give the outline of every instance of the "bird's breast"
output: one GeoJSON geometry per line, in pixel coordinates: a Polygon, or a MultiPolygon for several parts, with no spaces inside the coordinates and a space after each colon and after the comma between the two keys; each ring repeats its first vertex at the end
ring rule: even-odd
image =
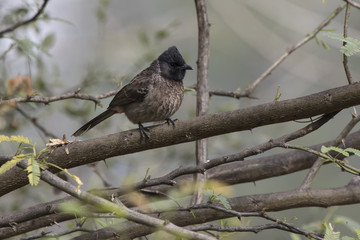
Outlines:
{"type": "Polygon", "coordinates": [[[163,78],[158,78],[160,79],[155,79],[149,84],[148,93],[145,97],[141,102],[135,102],[128,105],[125,110],[125,113],[129,120],[135,123],[141,123],[162,121],[166,119],[171,117],[179,108],[182,102],[184,94],[184,89],[182,81],[174,81],[163,78]]]}

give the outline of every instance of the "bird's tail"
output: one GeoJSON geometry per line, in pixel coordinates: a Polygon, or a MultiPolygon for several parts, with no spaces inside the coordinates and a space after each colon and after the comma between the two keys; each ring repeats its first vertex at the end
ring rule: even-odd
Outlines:
{"type": "Polygon", "coordinates": [[[88,122],[80,128],[74,133],[73,132],[72,136],[79,136],[86,132],[97,125],[98,124],[108,118],[114,114],[115,114],[115,111],[114,111],[110,109],[107,110],[94,118],[88,122]]]}

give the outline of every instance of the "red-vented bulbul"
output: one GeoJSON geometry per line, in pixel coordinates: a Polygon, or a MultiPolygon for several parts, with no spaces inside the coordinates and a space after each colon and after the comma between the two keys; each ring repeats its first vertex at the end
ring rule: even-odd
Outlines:
{"type": "Polygon", "coordinates": [[[111,101],[107,110],[88,122],[76,131],[72,136],[79,136],[111,116],[116,113],[124,113],[131,122],[138,124],[141,136],[149,138],[142,123],[162,121],[166,120],[169,123],[175,124],[170,118],[178,109],[182,102],[184,94],[183,80],[186,70],[192,70],[192,67],[186,63],[176,47],[172,46],[160,55],[157,59],[152,62],[150,66],[138,74],[114,96],[113,100],[111,101]]]}

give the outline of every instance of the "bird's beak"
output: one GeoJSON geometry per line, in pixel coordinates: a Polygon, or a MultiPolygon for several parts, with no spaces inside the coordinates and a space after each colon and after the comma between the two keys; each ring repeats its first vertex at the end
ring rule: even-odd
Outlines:
{"type": "Polygon", "coordinates": [[[186,64],[184,64],[183,68],[186,70],[193,70],[193,69],[190,65],[186,64]]]}

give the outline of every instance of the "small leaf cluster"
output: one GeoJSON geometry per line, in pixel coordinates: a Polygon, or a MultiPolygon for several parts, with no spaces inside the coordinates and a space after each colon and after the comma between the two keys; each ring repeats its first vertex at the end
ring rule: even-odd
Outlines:
{"type": "Polygon", "coordinates": [[[339,40],[346,43],[340,49],[341,53],[342,53],[349,57],[354,55],[360,52],[360,41],[356,39],[349,37],[343,37],[343,35],[335,33],[329,32],[325,34],[327,35],[326,36],[332,39],[339,40]]]}
{"type": "Polygon", "coordinates": [[[360,169],[358,169],[350,165],[349,164],[345,159],[341,160],[337,159],[338,155],[340,154],[344,156],[344,157],[348,157],[353,154],[357,156],[360,156],[360,150],[352,148],[348,148],[344,149],[332,146],[328,147],[324,146],[321,147],[321,152],[325,154],[327,156],[322,159],[325,161],[330,161],[341,168],[343,170],[356,175],[360,175],[360,169]],[[332,150],[333,151],[337,153],[335,157],[329,154],[332,150]]]}
{"type": "Polygon", "coordinates": [[[4,135],[0,135],[0,143],[5,142],[11,142],[20,143],[15,154],[11,160],[3,164],[0,168],[0,174],[2,174],[9,170],[21,161],[23,160],[27,160],[27,166],[26,170],[28,174],[29,183],[33,186],[39,185],[40,177],[40,165],[37,160],[39,156],[43,153],[47,151],[47,148],[37,153],[35,146],[28,138],[21,136],[13,136],[9,137],[4,135]]]}

